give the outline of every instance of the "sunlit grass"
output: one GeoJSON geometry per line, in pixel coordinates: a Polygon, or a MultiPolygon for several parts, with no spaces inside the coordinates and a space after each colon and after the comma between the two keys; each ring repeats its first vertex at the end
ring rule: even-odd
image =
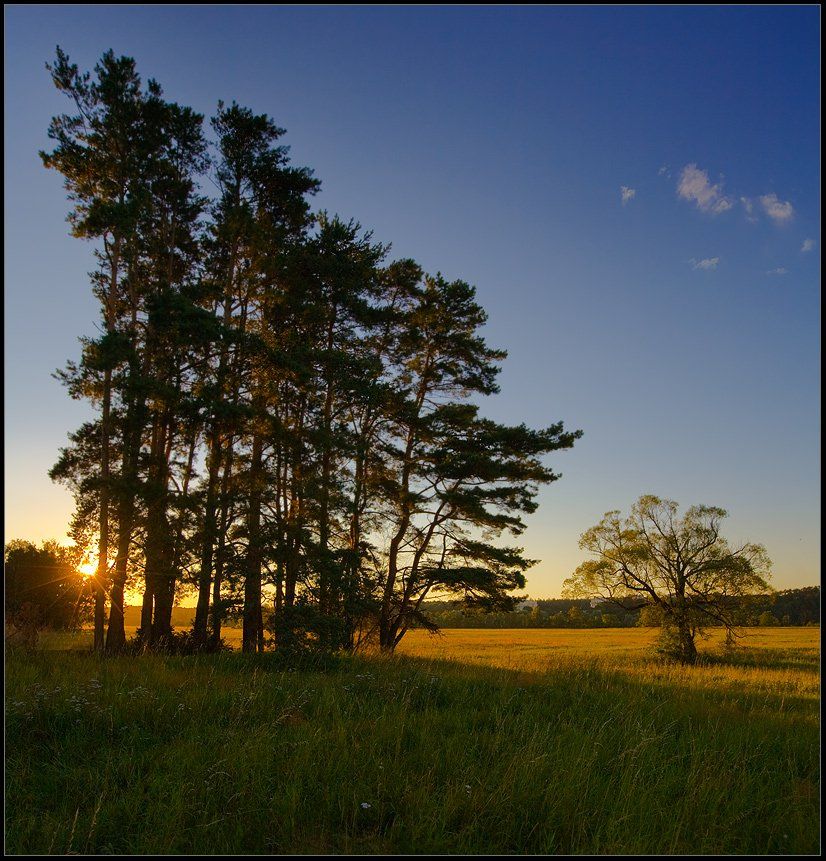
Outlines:
{"type": "Polygon", "coordinates": [[[817,699],[819,695],[819,628],[747,628],[734,651],[724,649],[724,632],[715,629],[699,641],[700,659],[698,666],[688,667],[660,660],[655,653],[657,629],[539,629],[492,631],[477,629],[450,629],[434,637],[422,631],[413,631],[402,642],[400,650],[403,654],[537,672],[577,671],[586,665],[609,674],[619,674],[644,682],[701,688],[773,692],[817,699]]]}
{"type": "Polygon", "coordinates": [[[435,640],[416,631],[393,659],[369,656],[341,659],[323,672],[284,668],[271,654],[101,659],[75,650],[7,656],[7,847],[10,852],[170,853],[643,853],[817,853],[819,828],[818,629],[755,630],[743,649],[728,657],[714,640],[703,645],[704,663],[683,669],[650,659],[650,631],[449,631],[435,640]]]}
{"type": "MultiPolygon", "coordinates": [[[[93,629],[87,627],[79,631],[44,631],[40,633],[38,640],[38,646],[41,650],[48,651],[82,650],[91,649],[94,641],[93,629]]],[[[222,630],[222,638],[226,644],[235,649],[240,649],[242,640],[242,627],[231,627],[225,626],[222,630]]],[[[138,627],[132,625],[125,628],[127,639],[135,636],[138,627]]]]}

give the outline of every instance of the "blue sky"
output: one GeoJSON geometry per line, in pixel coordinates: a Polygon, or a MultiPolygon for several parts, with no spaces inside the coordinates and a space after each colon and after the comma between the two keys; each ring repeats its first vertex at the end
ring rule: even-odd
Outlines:
{"type": "Polygon", "coordinates": [[[67,236],[67,204],[60,179],[38,162],[50,116],[67,109],[43,69],[58,43],[85,69],[108,48],[136,57],[142,75],[159,79],[168,96],[210,116],[218,99],[236,100],[286,126],[295,163],[312,166],[323,183],[317,206],[357,219],[401,255],[474,284],[490,316],[487,337],[510,354],[501,377],[502,392],[485,405],[494,419],[543,425],[559,419],[586,432],[575,448],[552,461],[563,478],[545,490],[523,541],[530,557],[542,559],[528,579],[532,596],[554,596],[580,559],[577,536],[611,508],[627,509],[641,493],[652,492],[689,504],[703,502],[729,509],[728,537],[762,541],[773,559],[777,587],[817,583],[819,578],[820,456],[819,334],[820,210],[819,8],[809,7],[525,7],[365,8],[7,6],[5,13],[5,371],[6,537],[64,538],[71,497],[45,476],[68,432],[85,419],[87,407],[69,400],[50,372],[78,354],[77,336],[92,332],[97,315],[85,272],[92,268],[91,248],[67,236]]]}

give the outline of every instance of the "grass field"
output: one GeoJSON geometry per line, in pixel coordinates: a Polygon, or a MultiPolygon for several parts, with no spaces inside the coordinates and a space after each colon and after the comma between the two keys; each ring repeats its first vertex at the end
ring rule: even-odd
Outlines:
{"type": "Polygon", "coordinates": [[[8,653],[6,691],[6,849],[13,853],[600,853],[818,853],[819,845],[819,628],[755,629],[733,655],[726,655],[716,637],[702,644],[703,664],[686,669],[652,660],[649,630],[451,630],[436,638],[414,631],[393,659],[367,656],[341,659],[324,671],[284,669],[270,654],[99,659],[55,638],[35,654],[8,653]]]}

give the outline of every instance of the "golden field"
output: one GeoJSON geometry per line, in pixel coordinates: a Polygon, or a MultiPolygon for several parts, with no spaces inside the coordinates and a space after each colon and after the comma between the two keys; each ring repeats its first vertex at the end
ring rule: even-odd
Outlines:
{"type": "MultiPolygon", "coordinates": [[[[652,684],[711,689],[717,691],[778,693],[815,702],[820,695],[819,651],[820,631],[818,627],[745,628],[734,652],[726,653],[722,630],[713,630],[699,641],[700,661],[696,667],[686,667],[662,660],[656,654],[657,629],[648,628],[572,629],[446,629],[435,636],[419,629],[409,632],[396,651],[399,656],[520,671],[538,682],[543,676],[588,669],[652,684]]],[[[72,634],[52,633],[42,636],[41,647],[46,650],[81,649],[92,645],[91,630],[72,634]]],[[[235,649],[241,649],[241,627],[224,627],[224,641],[235,649]]],[[[126,635],[133,636],[136,628],[130,626],[126,635]]]]}
{"type": "Polygon", "coordinates": [[[700,661],[697,667],[685,667],[660,660],[655,654],[657,630],[647,628],[625,629],[514,629],[508,630],[450,629],[434,636],[420,630],[410,632],[400,644],[399,653],[416,657],[526,671],[536,675],[591,667],[602,672],[622,674],[649,683],[713,688],[717,690],[778,692],[814,700],[819,697],[819,657],[820,629],[816,627],[744,628],[742,638],[733,652],[727,655],[723,647],[724,633],[716,629],[699,642],[700,661]]]}

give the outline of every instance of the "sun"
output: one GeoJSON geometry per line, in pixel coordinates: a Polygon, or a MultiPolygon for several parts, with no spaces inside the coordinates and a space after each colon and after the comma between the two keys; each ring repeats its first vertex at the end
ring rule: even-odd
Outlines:
{"type": "Polygon", "coordinates": [[[77,570],[87,579],[94,577],[97,571],[97,561],[88,554],[84,558],[83,562],[77,566],[77,570]]]}

